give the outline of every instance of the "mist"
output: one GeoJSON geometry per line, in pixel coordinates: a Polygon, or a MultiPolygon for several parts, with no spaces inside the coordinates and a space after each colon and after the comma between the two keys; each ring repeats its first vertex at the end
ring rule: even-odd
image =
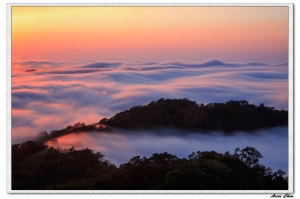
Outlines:
{"type": "Polygon", "coordinates": [[[227,136],[220,132],[212,132],[204,134],[192,132],[187,132],[170,129],[162,129],[154,131],[126,131],[118,129],[114,129],[115,133],[83,132],[70,134],[57,138],[58,142],[47,142],[49,146],[64,148],[70,148],[74,146],[76,150],[88,148],[94,150],[94,152],[100,152],[104,154],[104,158],[117,166],[121,164],[126,163],[134,156],[149,157],[153,154],[167,152],[180,158],[187,157],[193,152],[202,151],[215,151],[219,153],[224,153],[228,150],[232,155],[237,147],[241,149],[250,146],[255,148],[260,151],[263,157],[260,161],[260,164],[263,164],[267,167],[271,167],[275,171],[281,169],[288,172],[288,127],[276,127],[253,132],[251,134],[244,132],[237,132],[233,135],[227,136]]]}
{"type": "MultiPolygon", "coordinates": [[[[206,60],[191,61],[183,60],[167,60],[161,61],[153,60],[141,61],[137,60],[131,61],[110,59],[106,60],[21,60],[13,63],[12,80],[12,144],[21,143],[40,132],[61,129],[79,122],[89,124],[97,122],[105,117],[110,118],[117,113],[138,105],[144,105],[162,98],[187,98],[198,103],[221,103],[231,100],[246,100],[252,104],[258,105],[262,103],[280,109],[288,109],[288,64],[284,62],[274,63],[256,60],[249,60],[242,62],[213,59],[206,60]],[[33,69],[37,70],[29,73],[24,71],[33,69]]],[[[194,151],[209,151],[213,150],[222,153],[228,151],[233,154],[235,148],[243,149],[247,146],[256,147],[264,157],[260,162],[276,171],[279,167],[287,172],[288,164],[288,129],[279,127],[256,132],[252,135],[244,132],[238,132],[231,136],[225,136],[220,132],[215,132],[208,134],[198,134],[194,132],[183,132],[179,133],[170,129],[163,129],[153,132],[147,131],[131,132],[114,129],[115,133],[75,133],[58,138],[58,145],[65,149],[74,146],[78,149],[87,148],[104,153],[106,159],[117,165],[128,162],[133,156],[150,156],[154,153],[168,152],[181,158],[186,157],[194,151]]]]}
{"type": "Polygon", "coordinates": [[[95,123],[105,117],[110,118],[117,113],[138,105],[144,105],[162,98],[178,99],[187,98],[198,103],[221,103],[231,100],[246,100],[252,104],[258,105],[263,103],[267,106],[271,106],[277,109],[288,109],[288,64],[284,62],[274,63],[256,60],[249,60],[242,62],[213,59],[193,61],[187,60],[166,60],[162,61],[150,60],[146,62],[141,60],[129,61],[111,59],[113,60],[49,60],[45,59],[17,60],[13,62],[12,81],[12,144],[19,143],[26,140],[27,136],[34,136],[37,132],[55,130],[64,128],[69,125],[73,125],[78,122],[95,123]],[[33,69],[37,71],[31,72],[24,72],[33,69]]]}

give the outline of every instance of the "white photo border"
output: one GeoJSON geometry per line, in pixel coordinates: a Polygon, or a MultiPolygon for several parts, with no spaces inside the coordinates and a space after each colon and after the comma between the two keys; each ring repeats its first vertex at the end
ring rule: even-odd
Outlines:
{"type": "Polygon", "coordinates": [[[244,194],[248,193],[267,194],[283,194],[294,193],[294,3],[277,3],[273,4],[267,3],[211,3],[186,3],[188,4],[180,3],[165,4],[163,3],[124,3],[126,4],[118,3],[7,3],[6,12],[7,16],[6,21],[6,49],[7,47],[6,56],[6,98],[7,102],[6,107],[6,156],[6,187],[7,193],[126,193],[143,193],[147,194],[154,193],[184,193],[188,194],[192,193],[215,194],[222,194],[220,193],[231,194],[235,193],[244,194]],[[288,155],[289,159],[288,164],[288,172],[289,176],[288,181],[288,190],[87,190],[89,191],[81,190],[54,190],[56,191],[48,190],[12,190],[11,185],[12,181],[11,176],[11,117],[11,64],[12,37],[11,35],[12,19],[12,14],[11,10],[13,6],[61,6],[65,7],[72,6],[132,6],[136,7],[141,6],[175,6],[179,7],[184,6],[196,6],[209,7],[220,6],[224,7],[228,6],[241,7],[252,7],[256,6],[265,7],[289,7],[288,25],[289,29],[288,50],[289,48],[288,57],[288,65],[289,69],[288,76],[288,89],[289,93],[288,106],[288,114],[289,118],[288,127],[288,155]]]}

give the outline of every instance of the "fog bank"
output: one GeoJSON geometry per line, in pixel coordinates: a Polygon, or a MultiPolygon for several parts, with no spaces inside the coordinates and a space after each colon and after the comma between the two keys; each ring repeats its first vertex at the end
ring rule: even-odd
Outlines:
{"type": "Polygon", "coordinates": [[[238,132],[231,136],[226,136],[219,132],[212,132],[208,134],[199,134],[191,132],[185,135],[174,130],[170,129],[163,129],[158,132],[142,131],[137,132],[114,129],[115,133],[104,133],[94,132],[88,133],[84,132],[78,133],[74,133],[60,137],[57,143],[53,143],[49,142],[49,146],[65,148],[70,148],[73,146],[77,149],[81,149],[90,148],[96,152],[100,152],[104,154],[106,159],[117,166],[128,161],[134,156],[149,157],[154,153],[160,153],[167,152],[181,158],[186,157],[193,152],[200,151],[215,151],[221,153],[228,151],[233,155],[234,149],[238,147],[242,149],[248,146],[255,147],[264,156],[259,162],[267,167],[271,167],[275,171],[281,169],[288,172],[288,127],[276,127],[258,131],[251,134],[244,132],[238,132]]]}
{"type": "Polygon", "coordinates": [[[231,100],[246,100],[250,103],[257,105],[263,103],[267,106],[272,106],[278,109],[288,109],[288,64],[280,62],[276,63],[264,62],[253,60],[241,62],[212,59],[208,60],[167,60],[163,61],[149,60],[145,62],[141,61],[109,60],[46,60],[21,60],[13,62],[12,81],[12,143],[19,143],[29,136],[33,136],[39,132],[65,128],[78,122],[83,122],[87,124],[97,122],[104,117],[109,118],[117,113],[138,105],[144,105],[162,98],[178,99],[187,98],[198,103],[221,103],[231,100]],[[35,72],[24,72],[34,68],[35,72]]]}

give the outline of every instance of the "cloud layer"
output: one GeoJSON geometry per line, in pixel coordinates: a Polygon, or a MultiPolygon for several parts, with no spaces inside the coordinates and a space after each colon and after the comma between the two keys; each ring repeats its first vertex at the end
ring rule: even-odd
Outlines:
{"type": "Polygon", "coordinates": [[[123,131],[125,130],[114,129],[115,133],[85,133],[85,132],[66,135],[59,138],[57,143],[49,142],[48,144],[53,147],[70,148],[73,146],[77,149],[84,149],[88,146],[95,151],[99,151],[103,153],[106,159],[118,166],[129,161],[133,156],[149,157],[154,153],[160,153],[167,152],[176,155],[181,158],[186,157],[193,152],[200,151],[216,151],[220,153],[224,153],[228,151],[232,154],[234,153],[234,149],[238,147],[242,149],[248,146],[254,147],[263,154],[263,158],[259,162],[267,167],[271,167],[275,172],[279,169],[286,171],[288,171],[288,127],[278,127],[254,132],[252,135],[244,132],[239,132],[233,136],[225,136],[221,133],[217,132],[213,132],[210,134],[198,134],[191,132],[185,135],[183,135],[179,132],[169,129],[163,129],[153,132],[149,131],[143,132],[123,131]]]}
{"type": "Polygon", "coordinates": [[[198,103],[224,102],[230,100],[247,100],[251,103],[258,105],[262,103],[268,106],[272,106],[278,109],[288,109],[288,69],[287,64],[277,63],[262,63],[254,61],[242,62],[228,62],[221,60],[214,59],[206,61],[197,62],[185,61],[162,62],[150,61],[126,61],[106,60],[102,61],[90,60],[20,60],[13,63],[12,68],[12,142],[17,143],[38,132],[64,128],[77,122],[94,123],[105,117],[111,117],[118,112],[137,105],[144,105],[161,98],[187,98],[198,103]],[[36,70],[29,73],[25,70],[36,70]]]}

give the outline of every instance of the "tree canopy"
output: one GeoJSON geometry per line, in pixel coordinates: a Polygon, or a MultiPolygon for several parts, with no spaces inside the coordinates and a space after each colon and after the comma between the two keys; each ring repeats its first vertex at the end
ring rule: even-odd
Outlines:
{"type": "Polygon", "coordinates": [[[118,113],[109,119],[105,118],[100,120],[99,124],[104,124],[112,127],[116,127],[124,129],[146,129],[158,127],[171,127],[190,130],[205,130],[209,131],[214,130],[222,131],[228,133],[239,130],[244,131],[251,131],[263,128],[278,126],[286,126],[288,123],[288,112],[284,110],[277,110],[273,107],[268,107],[263,104],[258,106],[248,103],[246,100],[238,101],[231,100],[224,103],[210,103],[206,105],[203,104],[199,105],[195,101],[191,101],[186,98],[182,99],[166,99],[162,98],[156,101],[153,101],[147,105],[143,106],[136,106],[124,111],[118,113]]]}
{"type": "Polygon", "coordinates": [[[191,153],[187,158],[179,158],[175,155],[167,153],[154,153],[149,158],[137,156],[132,158],[127,162],[117,167],[104,159],[105,156],[100,152],[95,152],[90,149],[77,150],[73,147],[69,149],[49,148],[43,143],[29,141],[24,143],[16,145],[12,145],[12,189],[15,190],[288,190],[288,179],[285,172],[281,170],[273,172],[271,168],[267,168],[263,165],[259,164],[259,160],[262,156],[259,151],[252,147],[247,147],[241,150],[237,149],[233,155],[228,152],[223,154],[215,151],[199,151],[191,153]]]}
{"type": "Polygon", "coordinates": [[[110,118],[103,118],[97,123],[86,124],[78,122],[72,126],[70,125],[63,129],[59,130],[52,130],[49,134],[46,132],[40,132],[35,137],[29,138],[29,140],[40,141],[48,141],[70,133],[78,132],[82,131],[87,132],[93,131],[102,132],[113,132],[111,127],[115,127],[128,130],[150,129],[154,129],[162,127],[174,128],[186,130],[193,130],[194,132],[213,131],[220,131],[229,134],[233,133],[235,131],[242,131],[249,132],[260,129],[278,126],[288,126],[288,111],[284,110],[277,110],[273,107],[268,107],[263,104],[257,106],[249,103],[245,100],[237,101],[231,100],[224,103],[210,103],[206,105],[202,104],[200,105],[186,98],[180,99],[166,99],[162,98],[158,100],[150,102],[148,105],[143,106],[139,105],[118,113],[110,118]]]}

